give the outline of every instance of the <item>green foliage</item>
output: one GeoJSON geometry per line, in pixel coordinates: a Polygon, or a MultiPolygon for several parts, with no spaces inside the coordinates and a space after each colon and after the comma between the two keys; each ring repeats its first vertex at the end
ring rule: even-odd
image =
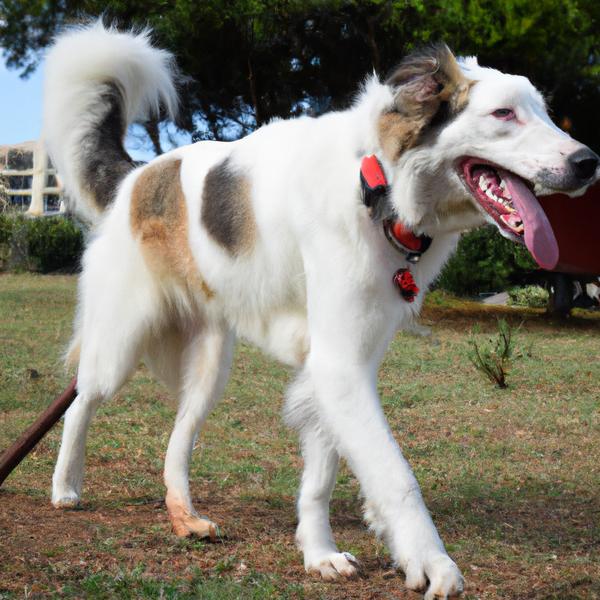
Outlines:
{"type": "Polygon", "coordinates": [[[83,250],[83,236],[81,231],[75,226],[71,220],[61,217],[53,217],[51,218],[38,218],[28,220],[27,233],[27,243],[29,256],[34,262],[34,267],[44,273],[66,268],[76,268],[83,250]]]}
{"type": "Polygon", "coordinates": [[[549,297],[549,292],[541,286],[531,285],[532,286],[518,287],[509,290],[509,304],[516,306],[524,306],[532,308],[544,308],[548,305],[549,297]]]}
{"type": "Polygon", "coordinates": [[[62,269],[76,269],[84,247],[83,234],[71,220],[63,217],[41,218],[30,218],[20,214],[0,214],[0,268],[6,268],[9,262],[17,269],[25,269],[39,271],[45,273],[62,269]]]}
{"type": "Polygon", "coordinates": [[[7,215],[0,212],[0,270],[2,270],[7,263],[10,256],[10,244],[12,236],[12,221],[7,215]]]}
{"type": "Polygon", "coordinates": [[[437,280],[437,287],[441,288],[459,295],[472,295],[482,292],[490,292],[506,289],[519,275],[538,267],[525,247],[510,241],[501,236],[494,226],[480,228],[463,235],[454,254],[450,259],[437,280]]]}
{"type": "Polygon", "coordinates": [[[0,213],[0,245],[5,245],[9,244],[12,236],[13,222],[14,219],[9,216],[9,215],[4,213],[0,213]]]}
{"type": "Polygon", "coordinates": [[[508,387],[506,378],[514,353],[513,331],[511,326],[503,319],[498,319],[498,330],[496,339],[490,338],[486,343],[478,343],[474,334],[477,333],[477,328],[473,330],[470,341],[470,349],[467,354],[469,359],[476,369],[492,382],[496,384],[499,388],[504,389],[508,387]]]}
{"type": "Polygon", "coordinates": [[[182,87],[182,113],[180,125],[198,139],[239,137],[275,116],[304,113],[315,114],[347,104],[356,91],[356,84],[374,69],[384,76],[408,49],[434,41],[444,40],[459,54],[477,54],[483,64],[527,76],[546,93],[557,122],[570,121],[573,135],[592,146],[600,147],[600,78],[599,41],[600,4],[595,0],[546,0],[537,3],[526,0],[359,0],[219,0],[166,2],[162,0],[71,0],[44,3],[39,0],[0,0],[0,44],[10,67],[22,69],[25,74],[34,69],[43,50],[63,25],[102,14],[125,25],[152,26],[157,42],[173,51],[184,74],[191,78],[182,87]]]}

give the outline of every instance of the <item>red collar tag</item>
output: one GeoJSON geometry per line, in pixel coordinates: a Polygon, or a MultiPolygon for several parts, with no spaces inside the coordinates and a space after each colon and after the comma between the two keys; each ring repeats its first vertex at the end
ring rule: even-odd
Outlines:
{"type": "Polygon", "coordinates": [[[393,282],[399,291],[404,300],[410,303],[414,301],[419,292],[419,290],[409,269],[401,268],[396,271],[393,278],[393,282]]]}

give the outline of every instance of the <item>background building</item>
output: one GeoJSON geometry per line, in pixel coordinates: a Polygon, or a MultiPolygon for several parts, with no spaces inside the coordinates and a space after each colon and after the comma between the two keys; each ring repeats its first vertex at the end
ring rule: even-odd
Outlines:
{"type": "Polygon", "coordinates": [[[16,209],[36,216],[63,212],[62,191],[54,169],[50,163],[43,143],[38,140],[9,145],[0,145],[0,199],[3,209],[16,209]]]}

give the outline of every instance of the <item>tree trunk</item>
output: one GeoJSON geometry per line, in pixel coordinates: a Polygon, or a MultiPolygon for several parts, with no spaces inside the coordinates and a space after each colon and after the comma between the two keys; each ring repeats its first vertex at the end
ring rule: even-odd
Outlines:
{"type": "Polygon", "coordinates": [[[153,145],[153,149],[157,156],[162,154],[163,151],[160,140],[159,123],[157,119],[152,119],[144,124],[145,129],[153,145]]]}
{"type": "Polygon", "coordinates": [[[262,116],[262,112],[259,106],[259,100],[255,78],[250,55],[249,55],[247,59],[248,73],[248,78],[250,86],[250,92],[254,110],[255,117],[257,128],[263,124],[262,116]]]}
{"type": "Polygon", "coordinates": [[[561,318],[565,318],[569,316],[572,307],[573,297],[573,285],[570,277],[563,273],[553,273],[549,278],[552,288],[549,298],[549,303],[547,311],[550,316],[561,318]]]}
{"type": "Polygon", "coordinates": [[[375,37],[375,24],[378,20],[378,18],[374,16],[367,17],[368,41],[371,49],[372,63],[374,70],[378,73],[380,73],[380,55],[377,43],[375,37]]]}

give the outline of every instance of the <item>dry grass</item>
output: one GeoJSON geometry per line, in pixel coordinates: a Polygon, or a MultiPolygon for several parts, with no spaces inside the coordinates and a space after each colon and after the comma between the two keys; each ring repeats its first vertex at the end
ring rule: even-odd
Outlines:
{"type": "MultiPolygon", "coordinates": [[[[358,555],[364,565],[361,579],[351,583],[326,584],[306,578],[293,543],[295,490],[301,464],[294,435],[284,428],[279,417],[282,394],[290,373],[248,346],[239,347],[232,379],[201,440],[192,465],[193,490],[199,509],[221,524],[226,535],[219,545],[172,537],[163,506],[162,461],[174,412],[166,393],[142,368],[114,400],[100,410],[90,434],[83,510],[58,512],[49,505],[49,487],[61,429],[52,431],[0,489],[0,598],[40,597],[99,598],[419,598],[403,588],[402,576],[393,572],[386,550],[368,533],[361,520],[356,482],[343,468],[332,504],[333,525],[341,547],[358,555]]],[[[566,324],[548,322],[540,311],[484,307],[433,294],[424,312],[424,321],[434,328],[431,338],[398,335],[382,367],[380,389],[386,413],[416,473],[439,530],[467,579],[466,599],[554,599],[600,598],[600,464],[600,320],[595,313],[581,313],[566,324]],[[466,359],[469,329],[477,321],[484,336],[495,330],[498,315],[515,324],[525,321],[515,341],[522,354],[508,375],[509,389],[500,390],[481,379],[466,359]]],[[[69,335],[75,292],[73,277],[0,276],[0,447],[5,447],[67,383],[59,358],[69,335]]]]}

